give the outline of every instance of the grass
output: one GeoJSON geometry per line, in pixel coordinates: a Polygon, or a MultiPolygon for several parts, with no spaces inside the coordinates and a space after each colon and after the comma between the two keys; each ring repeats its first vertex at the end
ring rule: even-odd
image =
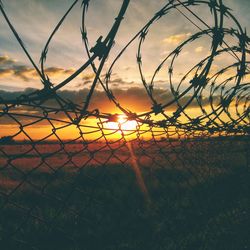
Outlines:
{"type": "MultiPolygon", "coordinates": [[[[145,250],[204,249],[208,250],[217,249],[228,250],[249,249],[250,215],[249,211],[250,197],[249,166],[237,155],[238,159],[231,160],[227,156],[219,166],[223,171],[212,171],[202,175],[195,167],[186,165],[191,171],[179,167],[143,167],[142,171],[149,193],[151,202],[146,201],[137,184],[135,175],[128,163],[124,164],[109,163],[104,166],[94,167],[87,166],[77,173],[64,168],[53,174],[48,171],[34,171],[15,192],[11,193],[14,189],[4,188],[2,185],[0,200],[0,227],[1,249],[12,250],[16,249],[67,250],[145,250]],[[198,178],[193,178],[196,171],[198,178]]],[[[8,171],[10,179],[18,181],[20,177],[17,173],[8,171]]],[[[204,169],[212,169],[213,164],[208,167],[204,165],[204,169]]],[[[202,164],[195,158],[196,164],[202,164]]],[[[7,175],[7,171],[2,177],[7,175]]]]}

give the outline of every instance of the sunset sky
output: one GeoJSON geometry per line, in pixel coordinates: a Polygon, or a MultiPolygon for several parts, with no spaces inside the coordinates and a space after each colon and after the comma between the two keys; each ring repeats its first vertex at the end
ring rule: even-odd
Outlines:
{"type": "MultiPolygon", "coordinates": [[[[39,65],[41,53],[50,34],[73,0],[2,0],[4,8],[35,62],[39,65]]],[[[81,0],[73,10],[63,25],[53,39],[49,49],[46,63],[47,73],[54,85],[58,84],[80,67],[87,59],[80,32],[81,24],[81,0]]],[[[1,14],[0,17],[0,96],[9,97],[16,96],[27,88],[43,88],[40,80],[15,39],[1,14]]],[[[175,9],[152,26],[142,48],[143,71],[146,81],[149,82],[155,70],[162,60],[183,41],[198,31],[194,26],[177,11],[175,9]]],[[[117,96],[120,102],[135,112],[142,112],[151,108],[151,104],[147,97],[142,85],[136,59],[138,44],[137,38],[113,68],[111,77],[110,88],[117,96]]],[[[129,7],[116,38],[115,45],[110,54],[103,71],[103,78],[113,60],[120,51],[130,40],[154,15],[168,1],[160,0],[156,1],[144,0],[131,0],[129,7]]],[[[122,0],[91,0],[87,17],[87,27],[90,47],[94,46],[96,41],[101,35],[105,37],[112,25],[122,3],[122,0]]],[[[211,47],[211,37],[203,37],[185,47],[175,65],[174,81],[178,82],[188,70],[208,55],[211,47]]],[[[92,82],[94,75],[90,67],[73,81],[63,88],[64,96],[75,100],[84,98],[92,82]]],[[[249,0],[225,0],[224,4],[230,7],[242,26],[250,33],[250,5],[249,0]]],[[[168,78],[168,63],[156,77],[155,82],[156,96],[161,104],[170,96],[168,78]]],[[[108,100],[103,93],[100,84],[96,90],[95,98],[97,105],[103,106],[103,112],[113,112],[114,110],[108,100]]],[[[209,8],[194,7],[193,10],[212,27],[213,21],[209,8]]],[[[226,55],[216,60],[211,71],[215,71],[234,62],[234,58],[226,55]]],[[[224,37],[231,44],[238,44],[238,40],[224,37]]],[[[236,27],[231,21],[226,22],[224,27],[236,27]]],[[[202,29],[202,24],[196,21],[202,29]]]]}

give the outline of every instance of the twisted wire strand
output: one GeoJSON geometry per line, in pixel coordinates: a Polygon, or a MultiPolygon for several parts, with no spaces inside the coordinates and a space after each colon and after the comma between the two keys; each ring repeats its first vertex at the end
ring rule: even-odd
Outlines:
{"type": "MultiPolygon", "coordinates": [[[[88,11],[91,6],[91,0],[74,0],[53,30],[42,51],[39,66],[33,61],[32,57],[4,9],[4,5],[0,0],[0,10],[9,27],[40,78],[43,85],[42,89],[9,100],[0,95],[0,120],[3,125],[10,125],[10,136],[4,137],[0,140],[0,233],[0,240],[18,246],[40,249],[47,244],[42,239],[40,230],[59,238],[57,249],[93,249],[92,244],[101,248],[98,238],[101,234],[108,238],[106,231],[118,232],[109,219],[115,217],[119,222],[114,225],[124,233],[123,226],[128,230],[127,213],[144,228],[151,228],[152,242],[142,243],[137,249],[154,248],[153,241],[166,245],[173,249],[187,249],[193,241],[193,236],[185,228],[192,228],[197,233],[199,240],[206,240],[209,249],[216,248],[210,240],[225,234],[219,206],[227,197],[214,202],[210,189],[217,192],[213,187],[219,185],[216,180],[225,174],[236,173],[235,184],[244,185],[249,175],[249,109],[249,44],[250,40],[239,22],[221,0],[186,0],[170,0],[150,18],[117,54],[104,73],[108,58],[112,52],[116,37],[127,11],[130,1],[124,0],[109,32],[105,37],[100,36],[93,47],[89,42],[89,31],[87,25],[88,11]],[[54,37],[67,19],[69,14],[81,4],[81,33],[84,50],[87,54],[87,60],[69,76],[57,84],[51,81],[50,77],[46,72],[46,64],[50,46],[54,37]],[[184,17],[197,32],[189,36],[160,61],[149,80],[145,77],[143,50],[149,34],[157,23],[173,12],[177,12],[184,17]],[[142,86],[152,107],[140,113],[123,105],[111,88],[111,80],[118,62],[136,42],[137,46],[135,57],[142,86]],[[178,71],[177,62],[182,55],[182,50],[203,38],[208,38],[211,44],[209,54],[186,70],[177,83],[174,77],[178,71]],[[76,77],[85,72],[89,67],[95,75],[86,98],[82,97],[81,103],[65,98],[62,93],[63,87],[69,86],[76,77]],[[106,113],[99,109],[91,110],[95,89],[99,85],[120,113],[106,113]],[[138,186],[150,202],[151,198],[160,201],[155,207],[151,204],[143,211],[139,196],[133,188],[133,181],[127,182],[121,178],[130,174],[131,165],[138,186]],[[166,90],[170,90],[170,98],[163,102],[157,95],[157,77],[162,69],[167,73],[166,90]],[[194,12],[193,8],[209,8],[213,25],[209,26],[202,18],[194,12]],[[223,67],[213,70],[214,61],[225,55],[229,56],[233,60],[223,67]],[[159,231],[166,223],[167,238],[160,238],[159,231]],[[45,126],[46,131],[37,136],[35,128],[45,126]],[[248,168],[233,166],[235,160],[248,168]],[[198,111],[194,116],[190,110],[194,105],[198,111]],[[226,19],[232,23],[232,27],[228,27],[224,24],[226,19]],[[130,121],[134,125],[130,128],[125,126],[130,121]],[[233,38],[233,42],[228,42],[225,37],[233,38]],[[201,223],[209,218],[206,227],[201,223]],[[177,231],[184,238],[174,236],[177,231]],[[98,234],[100,228],[108,229],[98,234]],[[214,216],[210,214],[209,210],[214,211],[214,216]],[[197,225],[192,224],[196,219],[197,225]]],[[[238,223],[238,213],[244,218],[244,202],[235,208],[231,199],[225,219],[238,223]]]]}

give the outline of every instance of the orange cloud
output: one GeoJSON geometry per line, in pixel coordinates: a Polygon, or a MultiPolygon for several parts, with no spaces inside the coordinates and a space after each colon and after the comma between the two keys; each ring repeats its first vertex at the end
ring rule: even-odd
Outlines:
{"type": "Polygon", "coordinates": [[[14,71],[11,69],[0,69],[0,78],[5,78],[10,76],[14,74],[14,71]]]}

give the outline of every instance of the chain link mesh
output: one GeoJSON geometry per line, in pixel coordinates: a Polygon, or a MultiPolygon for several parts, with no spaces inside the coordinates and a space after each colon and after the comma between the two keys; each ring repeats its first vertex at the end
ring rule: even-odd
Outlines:
{"type": "Polygon", "coordinates": [[[0,139],[0,236],[2,249],[183,249],[247,249],[250,245],[248,234],[249,228],[249,119],[248,46],[250,40],[238,21],[221,1],[168,1],[120,52],[105,74],[103,74],[105,64],[130,1],[124,0],[119,13],[111,29],[106,38],[100,37],[94,47],[89,48],[87,28],[85,22],[90,1],[81,1],[75,0],[50,36],[42,53],[40,68],[33,60],[4,10],[4,6],[0,1],[0,10],[17,40],[39,75],[44,86],[42,90],[37,90],[7,100],[3,94],[0,98],[0,123],[2,127],[9,125],[9,135],[0,139]],[[46,74],[45,63],[50,43],[70,12],[77,6],[79,1],[82,5],[82,37],[89,59],[76,71],[61,83],[54,85],[46,74]],[[150,82],[146,81],[143,71],[143,63],[142,48],[148,34],[155,23],[169,14],[172,10],[176,10],[196,26],[199,30],[166,56],[157,68],[150,82]],[[143,86],[152,105],[151,110],[140,114],[123,107],[110,88],[113,67],[133,42],[140,40],[136,57],[143,86]],[[204,36],[210,37],[210,55],[203,59],[183,76],[177,85],[173,80],[175,62],[180,55],[183,48],[204,36]],[[95,76],[85,101],[81,104],[65,98],[61,89],[89,67],[93,69],[95,76]],[[120,114],[114,113],[104,113],[98,109],[93,110],[89,108],[97,84],[101,85],[110,101],[120,110],[120,114]],[[166,66],[167,60],[171,98],[164,103],[160,103],[155,92],[154,82],[159,71],[166,66]],[[203,8],[209,8],[214,19],[214,26],[210,27],[191,9],[196,6],[203,8]],[[212,73],[213,60],[225,54],[230,55],[235,62],[212,73]],[[224,21],[227,17],[235,24],[235,28],[224,27],[224,21]],[[225,36],[230,36],[237,40],[233,45],[226,41],[225,36]],[[198,115],[191,112],[190,105],[199,109],[198,115]],[[46,128],[37,135],[36,128],[46,128]],[[191,21],[190,16],[195,17],[196,22],[191,21]]]}

